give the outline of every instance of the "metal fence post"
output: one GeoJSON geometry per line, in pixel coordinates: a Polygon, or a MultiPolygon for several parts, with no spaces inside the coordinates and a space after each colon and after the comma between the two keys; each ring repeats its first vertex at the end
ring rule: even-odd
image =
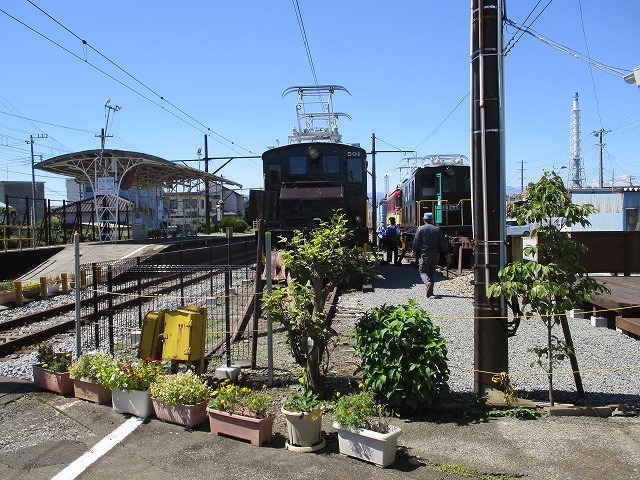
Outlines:
{"type": "Polygon", "coordinates": [[[225,338],[226,360],[226,366],[231,368],[231,348],[230,315],[230,268],[227,266],[225,269],[225,285],[224,289],[225,293],[225,338]]]}
{"type": "Polygon", "coordinates": [[[138,328],[142,328],[143,321],[142,310],[142,272],[140,268],[141,260],[140,256],[136,256],[136,264],[138,273],[137,278],[137,283],[138,305],[138,317],[139,315],[138,324],[138,328]]]}
{"type": "Polygon", "coordinates": [[[97,285],[98,271],[97,264],[92,262],[92,280],[91,284],[93,292],[93,312],[94,326],[95,346],[96,350],[99,349],[100,343],[100,339],[98,309],[99,311],[97,285]]]}
{"type": "Polygon", "coordinates": [[[113,294],[112,296],[113,289],[112,278],[113,274],[112,270],[112,266],[110,263],[107,270],[107,282],[108,304],[108,327],[109,345],[110,353],[113,354],[114,352],[114,335],[113,312],[113,294]]]}
{"type": "MultiPolygon", "coordinates": [[[[267,327],[267,350],[268,372],[268,386],[273,386],[273,337],[272,326],[268,310],[266,315],[267,327]]],[[[266,288],[267,294],[270,294],[272,290],[272,281],[271,274],[272,270],[271,261],[271,232],[267,232],[265,235],[265,244],[266,260],[265,264],[266,288]]]]}

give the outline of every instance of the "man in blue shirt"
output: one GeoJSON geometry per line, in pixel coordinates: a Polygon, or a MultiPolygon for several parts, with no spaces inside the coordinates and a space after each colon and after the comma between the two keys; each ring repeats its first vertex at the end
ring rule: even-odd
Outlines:
{"type": "Polygon", "coordinates": [[[392,265],[398,263],[398,253],[397,255],[400,232],[400,228],[396,224],[395,217],[389,217],[389,224],[386,229],[385,243],[387,250],[387,262],[392,265]]]}
{"type": "Polygon", "coordinates": [[[424,214],[424,225],[419,227],[414,238],[413,245],[413,249],[414,255],[419,258],[419,272],[422,280],[426,287],[427,293],[427,298],[433,296],[433,286],[435,279],[435,273],[441,254],[446,255],[448,262],[450,258],[448,241],[440,228],[433,224],[433,215],[430,211],[424,214]]]}

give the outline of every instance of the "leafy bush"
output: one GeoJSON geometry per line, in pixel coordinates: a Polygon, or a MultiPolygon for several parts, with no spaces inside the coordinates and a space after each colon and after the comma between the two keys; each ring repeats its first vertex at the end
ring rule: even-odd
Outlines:
{"type": "Polygon", "coordinates": [[[115,362],[107,367],[104,376],[102,376],[100,382],[107,388],[125,391],[130,391],[135,390],[142,391],[147,390],[157,377],[163,373],[162,361],[149,358],[144,360],[126,361],[115,362]]]}
{"type": "Polygon", "coordinates": [[[73,364],[69,370],[70,374],[76,378],[83,378],[92,381],[100,381],[105,373],[115,371],[115,362],[112,356],[103,352],[96,352],[83,355],[75,362],[73,364]]]}
{"type": "Polygon", "coordinates": [[[363,391],[356,394],[340,396],[337,401],[334,410],[334,421],[343,427],[352,428],[361,428],[375,431],[381,433],[387,433],[389,429],[389,422],[383,406],[376,402],[374,395],[371,392],[363,391]]]}
{"type": "Polygon", "coordinates": [[[449,392],[447,383],[449,376],[446,341],[440,334],[440,328],[433,324],[426,311],[419,307],[414,299],[410,299],[407,305],[389,306],[385,305],[368,310],[357,322],[354,333],[356,353],[361,356],[361,365],[359,369],[363,375],[363,382],[366,389],[374,393],[376,397],[390,409],[399,413],[419,413],[435,402],[439,396],[449,392]]]}
{"type": "MultiPolygon", "coordinates": [[[[213,391],[208,406],[213,409],[239,415],[257,418],[265,418],[271,401],[270,395],[262,392],[257,392],[245,386],[239,386],[231,383],[227,378],[221,384],[218,389],[213,391]]],[[[262,387],[266,391],[266,385],[262,387]]]]}
{"type": "Polygon", "coordinates": [[[57,373],[67,372],[71,363],[71,352],[54,352],[52,347],[49,345],[42,345],[38,348],[36,357],[38,364],[43,368],[57,373]]]}
{"type": "Polygon", "coordinates": [[[210,390],[205,377],[188,372],[179,372],[176,374],[158,376],[150,387],[151,396],[168,404],[177,405],[194,405],[208,400],[210,394],[210,390]]]}
{"type": "Polygon", "coordinates": [[[302,389],[291,394],[284,405],[285,409],[291,412],[310,412],[314,410],[325,408],[325,402],[319,399],[319,398],[312,390],[302,389]]]}
{"type": "Polygon", "coordinates": [[[226,227],[232,227],[235,234],[236,233],[244,233],[249,230],[249,226],[246,221],[240,218],[230,217],[223,219],[220,223],[220,228],[223,233],[226,231],[226,227]]]}

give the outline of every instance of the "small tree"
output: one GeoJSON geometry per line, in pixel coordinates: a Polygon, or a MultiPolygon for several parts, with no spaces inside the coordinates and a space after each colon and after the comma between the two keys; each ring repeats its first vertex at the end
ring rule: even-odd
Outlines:
{"type": "Polygon", "coordinates": [[[322,368],[326,361],[328,340],[335,333],[331,328],[332,319],[325,315],[325,306],[328,295],[335,288],[352,280],[357,276],[370,275],[374,265],[368,261],[362,247],[352,246],[353,231],[347,226],[346,217],[337,211],[329,221],[319,221],[319,226],[308,233],[298,230],[294,232],[293,238],[287,241],[288,248],[282,251],[282,265],[291,272],[292,278],[288,284],[275,289],[269,294],[264,293],[263,306],[270,314],[272,321],[282,323],[287,333],[289,346],[297,363],[304,368],[304,386],[322,397],[325,373],[322,368]]]}
{"type": "Polygon", "coordinates": [[[547,346],[536,346],[529,350],[537,355],[537,361],[531,365],[539,365],[545,369],[548,378],[549,398],[550,405],[554,405],[553,392],[553,368],[557,362],[574,353],[565,343],[553,334],[553,327],[566,319],[566,311],[590,300],[591,293],[609,290],[591,278],[579,262],[580,258],[587,250],[585,246],[576,242],[561,228],[578,224],[589,226],[588,215],[594,211],[593,205],[577,205],[572,202],[560,176],[553,172],[545,172],[536,184],[531,185],[524,200],[508,205],[507,212],[510,217],[516,218],[520,224],[529,223],[535,225],[531,235],[538,235],[538,245],[524,248],[523,253],[528,256],[537,256],[538,262],[514,262],[506,266],[498,273],[500,281],[490,286],[488,292],[490,298],[503,295],[517,322],[534,314],[540,315],[547,330],[547,346]]]}

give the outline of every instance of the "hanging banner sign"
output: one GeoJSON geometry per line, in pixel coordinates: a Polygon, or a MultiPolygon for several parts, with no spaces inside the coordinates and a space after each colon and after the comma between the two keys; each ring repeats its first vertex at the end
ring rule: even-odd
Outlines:
{"type": "Polygon", "coordinates": [[[95,195],[112,195],[116,193],[115,184],[115,177],[98,177],[96,180],[96,184],[95,195]]]}

